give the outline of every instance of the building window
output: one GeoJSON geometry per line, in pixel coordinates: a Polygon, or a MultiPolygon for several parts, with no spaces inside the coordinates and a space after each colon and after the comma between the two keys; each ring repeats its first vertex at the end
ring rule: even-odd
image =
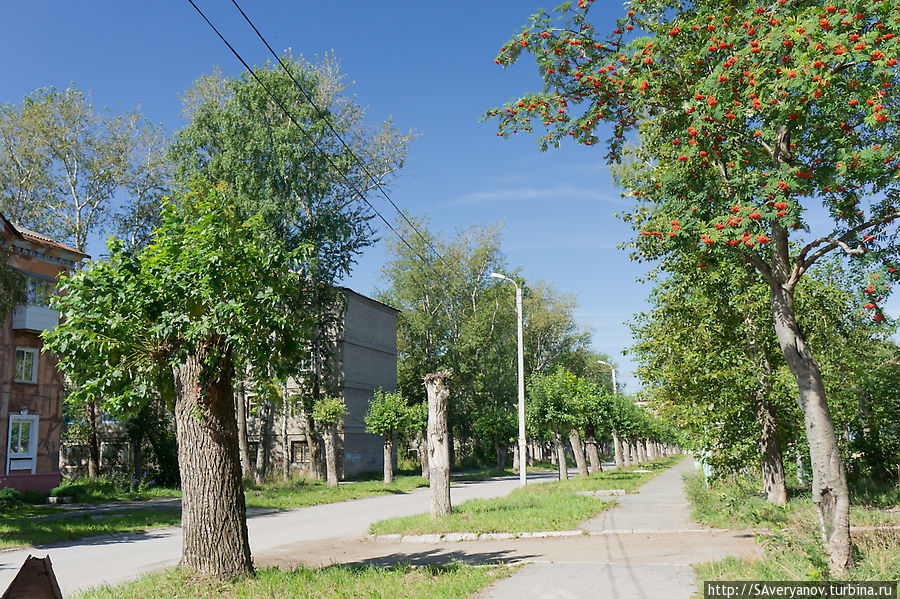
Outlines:
{"type": "Polygon", "coordinates": [[[15,471],[30,470],[32,474],[35,472],[38,441],[38,415],[30,415],[24,412],[20,414],[10,414],[9,419],[9,437],[6,470],[7,474],[15,471]]]}
{"type": "Polygon", "coordinates": [[[37,372],[39,351],[37,348],[17,347],[15,351],[15,365],[14,382],[37,383],[37,372]]]}
{"type": "Polygon", "coordinates": [[[27,301],[28,305],[36,306],[49,307],[56,287],[56,281],[40,279],[33,276],[27,276],[26,283],[27,301]]]}
{"type": "Polygon", "coordinates": [[[291,463],[309,463],[308,450],[308,446],[306,441],[291,441],[291,463]]]}

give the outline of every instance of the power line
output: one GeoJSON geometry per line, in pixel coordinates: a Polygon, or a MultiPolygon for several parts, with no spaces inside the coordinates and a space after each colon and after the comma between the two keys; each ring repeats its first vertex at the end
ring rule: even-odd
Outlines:
{"type": "Polygon", "coordinates": [[[338,167],[327,152],[321,150],[313,138],[297,121],[291,113],[261,80],[255,72],[195,3],[194,0],[187,0],[191,5],[258,83],[281,110],[316,149],[321,151],[322,155],[330,164],[369,207],[400,240],[417,256],[425,263],[430,262],[416,251],[408,242],[353,184],[342,169],[338,167]]]}
{"type": "Polygon", "coordinates": [[[393,207],[401,217],[416,234],[446,266],[451,267],[441,254],[428,239],[424,237],[406,215],[392,199],[378,180],[368,169],[364,162],[346,142],[333,126],[330,120],[316,104],[311,97],[290,71],[281,58],[273,49],[252,21],[235,0],[231,0],[234,5],[272,55],[291,79],[304,97],[328,127],[341,144],[357,162],[363,171],[375,185],[378,190],[393,207]]]}

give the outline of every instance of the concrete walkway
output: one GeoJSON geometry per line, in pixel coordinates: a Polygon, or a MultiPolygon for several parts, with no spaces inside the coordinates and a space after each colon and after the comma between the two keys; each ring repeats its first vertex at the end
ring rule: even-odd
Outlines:
{"type": "Polygon", "coordinates": [[[388,565],[401,564],[445,564],[459,561],[476,564],[494,563],[525,564],[515,574],[494,584],[478,595],[479,599],[577,598],[648,599],[687,599],[693,596],[698,587],[691,564],[735,555],[747,557],[761,554],[752,533],[745,531],[725,531],[708,529],[691,521],[687,501],[682,489],[682,474],[693,469],[693,461],[687,458],[677,466],[659,475],[641,487],[639,493],[615,498],[620,505],[581,525],[586,535],[560,538],[532,538],[446,543],[395,543],[336,540],[282,546],[254,554],[257,565],[287,567],[300,563],[316,566],[338,563],[388,565]]]}

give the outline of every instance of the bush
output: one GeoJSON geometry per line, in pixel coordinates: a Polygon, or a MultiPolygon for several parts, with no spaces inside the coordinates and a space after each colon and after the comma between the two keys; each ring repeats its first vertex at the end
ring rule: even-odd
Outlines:
{"type": "Polygon", "coordinates": [[[19,503],[24,500],[24,496],[22,492],[11,488],[0,488],[0,505],[5,505],[19,503]]]}

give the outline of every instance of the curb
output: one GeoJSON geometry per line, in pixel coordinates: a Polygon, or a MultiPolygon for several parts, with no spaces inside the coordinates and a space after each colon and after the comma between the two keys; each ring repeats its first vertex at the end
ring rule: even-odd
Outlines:
{"type": "Polygon", "coordinates": [[[731,529],[701,529],[643,530],[635,529],[627,531],[616,531],[612,530],[596,531],[576,530],[500,533],[477,533],[465,532],[416,535],[391,534],[375,535],[366,535],[365,540],[371,542],[412,544],[433,544],[474,541],[509,540],[523,539],[621,535],[630,534],[674,534],[697,533],[727,532],[731,529]]]}

